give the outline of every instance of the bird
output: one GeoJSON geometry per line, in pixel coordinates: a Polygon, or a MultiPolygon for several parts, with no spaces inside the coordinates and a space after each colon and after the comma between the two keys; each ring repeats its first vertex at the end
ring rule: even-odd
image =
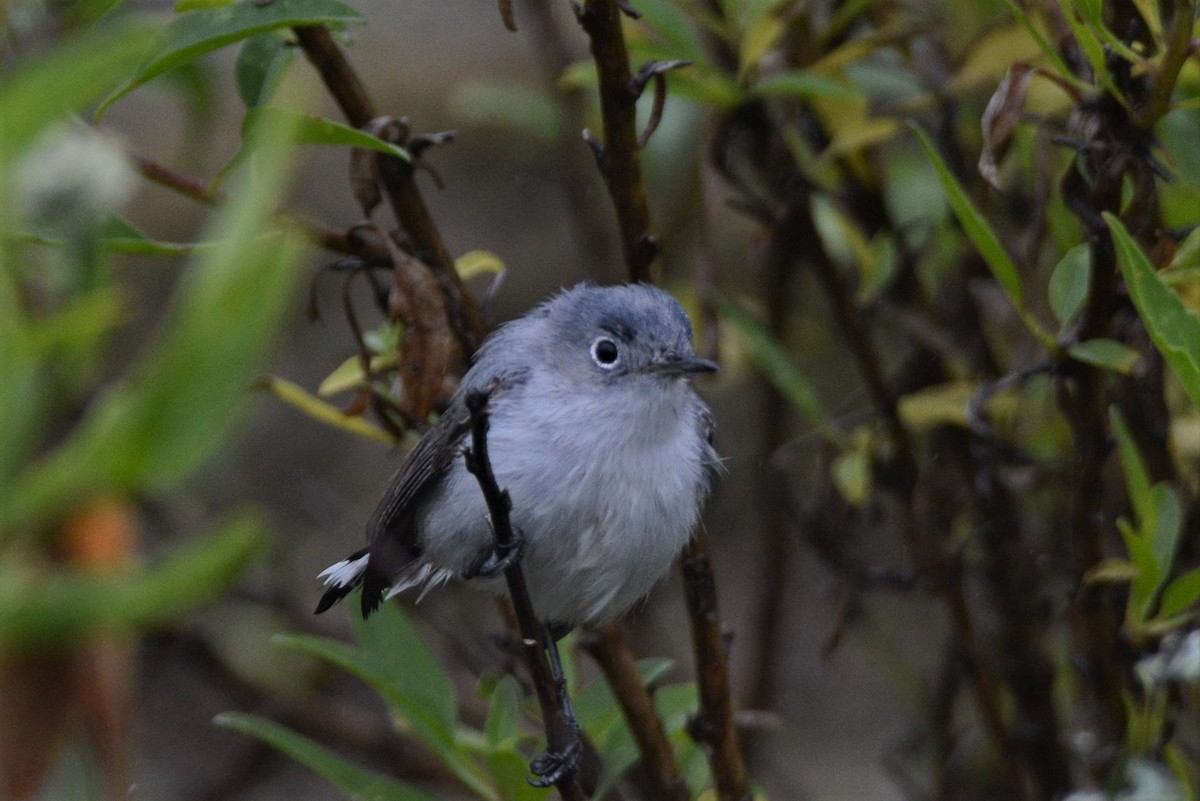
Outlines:
{"type": "Polygon", "coordinates": [[[485,340],[444,413],[403,461],[367,524],[367,546],[318,574],[327,587],[315,611],[321,613],[361,586],[361,614],[367,618],[383,601],[411,588],[423,594],[456,578],[494,592],[503,592],[485,499],[463,456],[470,440],[471,417],[467,397],[485,391],[490,415],[488,449],[495,478],[511,499],[511,522],[521,542],[520,560],[536,615],[558,636],[581,624],[600,624],[619,617],[650,593],[688,543],[721,462],[712,444],[713,416],[692,385],[693,376],[718,370],[716,363],[695,355],[691,323],[681,305],[667,292],[647,284],[601,286],[585,283],[558,292],[525,315],[501,326],[485,340]]]}

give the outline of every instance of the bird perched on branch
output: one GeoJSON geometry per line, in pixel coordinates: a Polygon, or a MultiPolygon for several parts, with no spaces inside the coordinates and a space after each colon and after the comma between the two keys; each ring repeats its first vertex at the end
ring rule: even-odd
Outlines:
{"type": "Polygon", "coordinates": [[[457,577],[499,592],[505,586],[497,576],[518,552],[538,618],[560,634],[579,624],[604,622],[622,614],[652,589],[685,546],[696,523],[718,458],[711,445],[712,415],[691,386],[692,375],[715,371],[718,365],[694,355],[691,325],[682,307],[666,292],[648,285],[605,287],[583,284],[558,294],[489,336],[445,413],[404,461],[367,525],[368,546],[319,574],[328,587],[316,611],[323,612],[361,584],[361,609],[365,618],[385,599],[411,587],[424,592],[457,577]],[[511,520],[519,546],[513,554],[496,553],[483,494],[462,458],[472,423],[466,397],[486,391],[490,417],[489,450],[496,481],[511,498],[511,520]]]}

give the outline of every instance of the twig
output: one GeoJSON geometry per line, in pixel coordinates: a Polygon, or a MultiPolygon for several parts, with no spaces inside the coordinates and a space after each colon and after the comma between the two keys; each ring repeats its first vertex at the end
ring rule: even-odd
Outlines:
{"type": "Polygon", "coordinates": [[[611,687],[637,742],[644,766],[655,791],[654,797],[663,801],[687,801],[691,796],[685,780],[681,774],[650,693],[641,681],[632,654],[616,623],[608,623],[591,631],[582,641],[582,646],[599,665],[611,687]]]}
{"type": "MultiPolygon", "coordinates": [[[[478,306],[463,284],[455,268],[454,260],[445,244],[413,178],[413,166],[396,158],[380,158],[380,177],[383,188],[398,222],[411,239],[421,259],[430,266],[445,297],[451,324],[464,355],[470,355],[482,340],[485,328],[478,306]]],[[[299,43],[349,122],[356,127],[364,127],[379,115],[364,86],[327,29],[321,26],[304,26],[293,29],[299,43]]]]}
{"type": "MultiPolygon", "coordinates": [[[[225,200],[224,194],[201,180],[161,164],[136,153],[128,153],[135,168],[143,177],[152,182],[207,206],[220,206],[225,200]]],[[[349,254],[358,253],[346,232],[326,228],[285,215],[278,215],[282,219],[304,231],[314,243],[329,250],[349,254]]]]}
{"type": "MultiPolygon", "coordinates": [[[[537,619],[519,560],[512,560],[505,569],[504,574],[517,618],[523,647],[544,722],[548,752],[563,752],[570,744],[573,733],[569,731],[565,709],[564,689],[553,677],[545,652],[554,644],[543,641],[543,629],[537,619]]],[[[511,500],[507,492],[499,487],[493,472],[487,449],[487,433],[489,426],[489,390],[470,393],[465,400],[471,417],[471,448],[464,453],[467,466],[477,480],[488,507],[496,554],[510,554],[518,545],[518,538],[513,529],[510,518],[511,500]]],[[[583,801],[585,796],[574,773],[562,778],[556,785],[563,801],[583,801]]]]}
{"type": "Polygon", "coordinates": [[[660,273],[658,238],[653,222],[641,173],[636,118],[637,93],[631,90],[631,75],[628,53],[621,26],[622,7],[617,0],[587,0],[577,10],[577,18],[588,36],[598,75],[604,138],[604,159],[599,162],[616,214],[630,280],[637,282],[655,282],[660,273]]]}
{"type": "Polygon", "coordinates": [[[734,724],[725,639],[717,612],[716,586],[706,539],[698,530],[686,550],[682,564],[685,592],[695,656],[701,709],[688,726],[693,739],[709,748],[710,762],[718,797],[722,801],[748,801],[751,797],[745,764],[734,724]]]}

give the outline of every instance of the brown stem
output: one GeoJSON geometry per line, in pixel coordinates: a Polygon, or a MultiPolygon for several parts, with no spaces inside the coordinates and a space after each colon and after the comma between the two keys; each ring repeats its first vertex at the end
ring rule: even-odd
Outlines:
{"type": "MultiPolygon", "coordinates": [[[[383,188],[398,222],[411,239],[419,257],[431,268],[445,297],[456,338],[465,355],[470,355],[483,339],[485,328],[478,306],[458,276],[453,259],[413,179],[413,165],[390,157],[381,157],[379,173],[383,188]]],[[[364,86],[327,29],[322,26],[304,26],[293,29],[299,43],[349,122],[355,127],[362,128],[379,115],[364,86]]]]}
{"type": "Polygon", "coordinates": [[[666,801],[686,801],[691,797],[689,789],[676,763],[673,751],[650,693],[642,682],[637,670],[633,655],[622,635],[618,624],[613,622],[594,629],[581,641],[584,648],[599,665],[612,689],[638,745],[642,760],[655,792],[654,797],[666,801]]]}
{"type": "Polygon", "coordinates": [[[718,798],[722,801],[748,801],[751,797],[746,769],[733,718],[727,654],[724,635],[717,610],[716,586],[706,538],[702,530],[697,530],[685,552],[682,564],[686,602],[688,607],[701,708],[689,724],[689,731],[696,741],[707,747],[718,798]]]}
{"type": "Polygon", "coordinates": [[[598,75],[604,136],[603,151],[598,160],[616,214],[630,280],[637,282],[655,282],[660,276],[658,237],[652,218],[641,171],[636,118],[637,93],[632,89],[628,53],[621,25],[622,12],[617,0],[586,0],[576,15],[588,36],[598,75]]]}

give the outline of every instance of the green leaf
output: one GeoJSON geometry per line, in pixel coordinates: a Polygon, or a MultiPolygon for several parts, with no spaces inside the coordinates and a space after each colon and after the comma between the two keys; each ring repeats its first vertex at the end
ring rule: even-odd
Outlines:
{"type": "Polygon", "coordinates": [[[243,44],[235,63],[235,78],[239,95],[248,109],[267,105],[272,99],[295,56],[295,48],[277,30],[248,38],[243,44]]]}
{"type": "Polygon", "coordinates": [[[1152,494],[1149,474],[1132,436],[1117,407],[1113,406],[1110,410],[1110,424],[1117,443],[1118,453],[1125,478],[1127,492],[1140,528],[1145,531],[1150,525],[1156,513],[1157,504],[1152,494]]]}
{"type": "Polygon", "coordinates": [[[1182,574],[1167,585],[1163,592],[1159,609],[1159,617],[1168,618],[1180,614],[1200,600],[1200,567],[1182,574]]]}
{"type": "Polygon", "coordinates": [[[13,72],[8,66],[0,85],[0,165],[13,154],[23,149],[45,127],[82,111],[85,106],[103,96],[111,86],[138,63],[147,51],[147,34],[144,28],[126,26],[114,30],[88,35],[56,45],[45,57],[33,60],[13,72]]]}
{"type": "Polygon", "coordinates": [[[518,726],[522,696],[520,687],[513,676],[506,674],[497,682],[489,700],[489,709],[485,726],[485,733],[488,746],[493,749],[504,748],[511,748],[519,734],[518,726]]]}
{"type": "Polygon", "coordinates": [[[981,254],[997,282],[1005,292],[1031,332],[1049,347],[1054,347],[1054,338],[1026,311],[1020,277],[1015,265],[987,220],[976,207],[965,190],[941,158],[927,134],[918,125],[910,124],[928,158],[934,167],[951,208],[968,236],[981,254]]]}
{"type": "Polygon", "coordinates": [[[1139,624],[1148,619],[1154,599],[1155,593],[1163,578],[1160,568],[1149,537],[1143,536],[1121,519],[1117,523],[1131,561],[1137,568],[1137,577],[1132,581],[1128,605],[1127,618],[1139,624]]]}
{"type": "Polygon", "coordinates": [[[361,21],[361,17],[353,8],[335,0],[275,0],[270,3],[245,2],[187,12],[177,17],[163,29],[154,44],[153,54],[120,86],[106,97],[96,112],[97,118],[101,117],[113,103],[135,88],[157,76],[230,44],[273,30],[308,25],[325,25],[338,26],[361,21]]]}
{"type": "Polygon", "coordinates": [[[752,361],[762,374],[805,419],[810,425],[830,441],[841,442],[845,440],[845,436],[832,422],[825,411],[816,391],[780,345],[732,299],[720,294],[714,294],[712,300],[723,318],[728,321],[743,338],[752,361]]]}
{"type": "Polygon", "coordinates": [[[1050,277],[1048,290],[1050,306],[1061,326],[1066,327],[1075,317],[1089,294],[1091,279],[1091,253],[1088,244],[1080,244],[1070,249],[1055,267],[1050,277]]]}
{"type": "Polygon", "coordinates": [[[400,721],[436,755],[461,781],[478,795],[490,801],[498,801],[498,795],[469,754],[459,748],[456,742],[457,710],[452,683],[396,604],[386,603],[365,622],[354,615],[359,644],[357,649],[331,639],[302,635],[282,635],[275,638],[277,643],[316,655],[352,673],[379,691],[400,721]]]}
{"type": "Polygon", "coordinates": [[[254,737],[286,754],[321,777],[348,798],[357,801],[436,801],[436,797],[425,793],[402,781],[381,775],[353,764],[305,737],[271,720],[256,715],[227,712],[214,717],[214,724],[254,737]]]}
{"type": "Polygon", "coordinates": [[[1185,307],[1179,297],[1162,281],[1145,255],[1130,236],[1118,218],[1106,212],[1104,216],[1112,234],[1120,266],[1132,300],[1154,343],[1194,403],[1200,406],[1200,319],[1185,307]]]}
{"type": "Polygon", "coordinates": [[[256,140],[255,133],[262,125],[287,125],[296,131],[296,143],[301,144],[338,145],[370,149],[409,162],[412,158],[405,149],[360,130],[329,120],[276,108],[256,107],[247,112],[243,126],[243,137],[252,142],[256,140]]]}
{"type": "Polygon", "coordinates": [[[1177,494],[1168,484],[1161,483],[1154,486],[1152,492],[1155,502],[1154,528],[1151,532],[1151,544],[1162,578],[1166,577],[1170,574],[1183,530],[1183,509],[1177,494]]]}
{"type": "Polygon", "coordinates": [[[211,238],[220,243],[196,256],[177,285],[167,319],[130,375],[98,398],[72,434],[61,445],[24,471],[12,485],[0,485],[0,534],[30,529],[33,522],[82,496],[101,491],[157,491],[173,485],[198,467],[221,443],[243,405],[247,385],[259,365],[285,311],[291,307],[303,239],[297,232],[270,233],[273,206],[282,193],[289,162],[288,131],[264,127],[260,134],[274,146],[264,148],[256,167],[216,216],[211,238]]]}
{"type": "Polygon", "coordinates": [[[808,70],[792,70],[776,74],[759,82],[752,87],[751,94],[755,96],[769,97],[773,96],[796,97],[831,97],[845,100],[858,95],[859,91],[855,86],[808,70]]]}
{"type": "Polygon", "coordinates": [[[1131,373],[1140,357],[1137,351],[1121,343],[1108,339],[1099,338],[1078,343],[1069,347],[1068,352],[1071,357],[1079,361],[1127,375],[1131,373]]]}
{"type": "Polygon", "coordinates": [[[187,610],[216,598],[229,587],[264,546],[265,534],[261,521],[249,515],[233,520],[216,533],[191,540],[160,562],[127,574],[99,576],[79,570],[61,570],[45,577],[12,557],[0,562],[0,654],[13,646],[28,649],[65,648],[103,628],[120,627],[144,628],[164,624],[187,610]]]}
{"type": "Polygon", "coordinates": [[[1180,270],[1200,270],[1200,225],[1191,231],[1178,248],[1168,268],[1173,271],[1180,270]]]}

